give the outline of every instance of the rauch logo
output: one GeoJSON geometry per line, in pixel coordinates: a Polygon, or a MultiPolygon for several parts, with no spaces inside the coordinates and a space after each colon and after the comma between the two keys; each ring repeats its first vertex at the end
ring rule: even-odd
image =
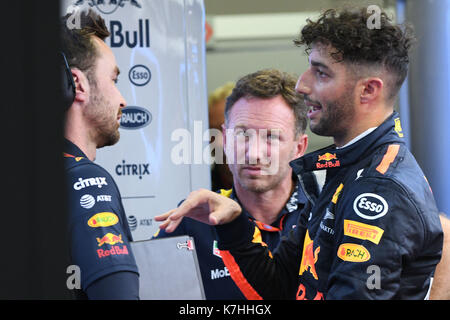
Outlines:
{"type": "Polygon", "coordinates": [[[124,129],[134,130],[135,129],[139,129],[149,125],[152,120],[152,116],[150,112],[144,108],[135,106],[129,106],[122,109],[122,116],[120,122],[120,127],[124,129]]]}

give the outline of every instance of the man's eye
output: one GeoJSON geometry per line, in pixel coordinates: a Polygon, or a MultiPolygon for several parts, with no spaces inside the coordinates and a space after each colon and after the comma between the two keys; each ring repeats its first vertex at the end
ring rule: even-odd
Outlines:
{"type": "Polygon", "coordinates": [[[117,78],[113,79],[114,83],[117,84],[119,80],[120,79],[117,78]]]}
{"type": "Polygon", "coordinates": [[[274,140],[279,140],[279,135],[273,134],[269,134],[268,137],[269,139],[274,140]]]}
{"type": "Polygon", "coordinates": [[[317,70],[316,73],[318,76],[322,78],[327,76],[328,75],[320,70],[317,70]]]}

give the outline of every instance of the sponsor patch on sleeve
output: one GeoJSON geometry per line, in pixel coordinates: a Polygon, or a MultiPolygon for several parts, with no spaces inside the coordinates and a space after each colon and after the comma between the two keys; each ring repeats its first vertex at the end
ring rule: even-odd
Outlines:
{"type": "Polygon", "coordinates": [[[351,262],[356,262],[356,263],[368,261],[371,257],[370,253],[364,246],[352,243],[344,243],[339,246],[337,253],[337,256],[344,261],[351,262]]]}
{"type": "Polygon", "coordinates": [[[369,220],[374,220],[380,218],[387,214],[389,207],[387,201],[382,197],[376,194],[372,193],[363,193],[356,197],[353,203],[353,208],[356,214],[362,218],[369,220]]]}
{"type": "Polygon", "coordinates": [[[384,230],[378,227],[363,223],[351,220],[344,219],[344,235],[364,240],[368,240],[378,245],[384,232],[384,230]]]}
{"type": "Polygon", "coordinates": [[[120,221],[117,215],[111,212],[101,212],[94,215],[89,219],[87,223],[90,227],[94,228],[101,227],[108,227],[116,224],[120,221]]]}

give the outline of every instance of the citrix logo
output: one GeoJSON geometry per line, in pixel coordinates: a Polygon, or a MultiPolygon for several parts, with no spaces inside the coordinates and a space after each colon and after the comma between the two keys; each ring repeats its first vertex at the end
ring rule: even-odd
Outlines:
{"type": "Polygon", "coordinates": [[[137,164],[126,164],[126,160],[122,160],[122,164],[118,164],[115,169],[116,174],[119,176],[139,176],[139,179],[142,179],[142,176],[146,175],[150,175],[149,163],[137,164]]]}
{"type": "Polygon", "coordinates": [[[79,178],[78,181],[73,184],[73,188],[76,190],[80,190],[86,188],[86,187],[95,186],[95,184],[98,188],[102,188],[103,185],[108,185],[106,181],[106,177],[97,177],[93,178],[89,178],[83,179],[84,178],[79,178]]]}

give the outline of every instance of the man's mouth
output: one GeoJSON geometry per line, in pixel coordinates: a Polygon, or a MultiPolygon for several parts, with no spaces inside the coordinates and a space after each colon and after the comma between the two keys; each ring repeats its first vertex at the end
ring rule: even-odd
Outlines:
{"type": "Polygon", "coordinates": [[[321,108],[321,104],[318,102],[312,101],[308,99],[305,99],[305,102],[306,106],[307,106],[313,109],[314,110],[322,109],[321,108]]]}
{"type": "Polygon", "coordinates": [[[263,169],[259,166],[253,166],[249,165],[251,166],[246,166],[242,167],[242,171],[246,172],[251,175],[260,174],[262,170],[263,169]]]}
{"type": "Polygon", "coordinates": [[[314,115],[318,112],[322,110],[322,106],[320,103],[311,101],[312,100],[305,99],[305,105],[309,107],[308,114],[309,118],[310,117],[314,115]]]}

